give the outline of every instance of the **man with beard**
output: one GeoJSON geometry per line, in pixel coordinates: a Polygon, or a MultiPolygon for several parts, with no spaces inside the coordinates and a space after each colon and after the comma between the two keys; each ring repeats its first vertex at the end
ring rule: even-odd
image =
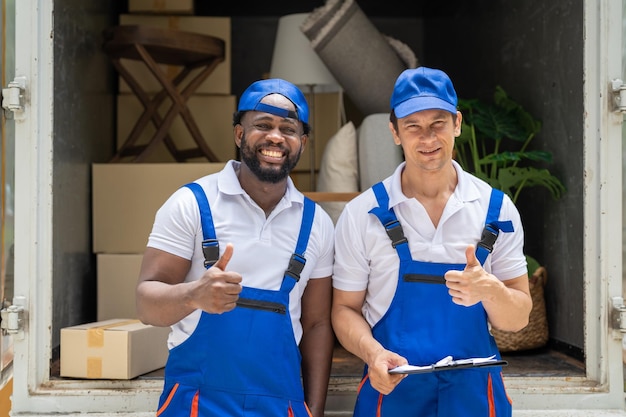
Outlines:
{"type": "Polygon", "coordinates": [[[234,120],[234,141],[240,149],[241,161],[228,161],[221,172],[203,177],[177,190],[158,211],[143,258],[136,295],[138,316],[143,323],[172,328],[168,341],[170,351],[165,370],[165,379],[157,414],[162,417],[177,416],[323,416],[328,385],[334,340],[330,320],[332,263],[333,259],[333,222],[327,214],[295,188],[289,174],[299,160],[308,139],[308,107],[305,97],[295,85],[280,79],[268,79],[254,82],[242,94],[234,120]]]}

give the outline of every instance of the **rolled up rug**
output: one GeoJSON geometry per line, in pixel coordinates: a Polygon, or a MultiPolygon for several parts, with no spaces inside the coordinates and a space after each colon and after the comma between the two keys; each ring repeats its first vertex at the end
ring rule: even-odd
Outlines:
{"type": "Polygon", "coordinates": [[[381,34],[356,3],[352,0],[328,0],[324,5],[312,11],[302,24],[301,30],[310,41],[312,47],[357,107],[365,116],[376,113],[390,112],[390,98],[396,79],[404,69],[417,67],[417,60],[409,47],[397,40],[381,34]]]}

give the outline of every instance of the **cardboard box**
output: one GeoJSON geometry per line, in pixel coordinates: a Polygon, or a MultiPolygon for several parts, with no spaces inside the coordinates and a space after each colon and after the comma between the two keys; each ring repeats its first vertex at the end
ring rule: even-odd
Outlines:
{"type": "MultiPolygon", "coordinates": [[[[313,103],[311,94],[305,94],[309,103],[310,112],[309,121],[313,132],[312,141],[314,142],[315,154],[315,171],[318,172],[325,147],[329,140],[342,127],[343,97],[341,93],[315,93],[313,103]]],[[[290,177],[301,191],[315,191],[315,187],[311,187],[310,169],[311,165],[311,153],[313,148],[310,141],[290,177]]]]}
{"type": "MultiPolygon", "coordinates": [[[[129,14],[121,14],[119,18],[119,25],[138,25],[194,32],[219,38],[225,42],[225,55],[224,59],[198,88],[194,93],[213,94],[231,94],[231,21],[229,17],[179,16],[137,15],[129,14]]],[[[122,64],[140,83],[145,92],[154,93],[162,90],[161,84],[155,78],[142,61],[123,59],[122,64]]],[[[163,70],[172,78],[180,71],[180,66],[162,65],[163,70]]],[[[119,81],[119,92],[128,94],[132,90],[120,76],[119,81]]]]}
{"type": "Polygon", "coordinates": [[[127,253],[135,254],[144,252],[154,219],[157,210],[175,190],[187,183],[222,169],[226,163],[199,163],[112,163],[92,164],[92,206],[93,252],[98,253],[127,253]]]}
{"type": "Polygon", "coordinates": [[[129,0],[128,5],[128,11],[131,13],[144,13],[167,14],[188,14],[192,15],[195,11],[194,6],[194,0],[129,0]]]}
{"type": "Polygon", "coordinates": [[[60,375],[64,377],[95,379],[131,379],[135,377],[155,370],[164,367],[168,357],[167,339],[170,327],[158,327],[142,324],[139,320],[123,319],[114,319],[69,327],[61,329],[60,346],[61,353],[60,364],[60,375]]]}
{"type": "MultiPolygon", "coordinates": [[[[187,106],[205,141],[211,150],[220,161],[226,161],[237,157],[237,148],[234,140],[233,125],[233,114],[236,110],[236,97],[232,95],[192,95],[187,102],[187,106]]],[[[117,148],[121,147],[125,141],[144,110],[138,98],[132,94],[119,94],[117,98],[117,148]]],[[[178,115],[174,120],[169,130],[169,134],[179,150],[198,148],[191,135],[182,117],[178,115]]],[[[144,160],[144,162],[177,162],[162,141],[155,148],[144,160]]],[[[136,143],[137,145],[146,144],[156,131],[155,125],[149,123],[136,143]]],[[[159,109],[162,120],[172,104],[171,100],[165,100],[159,109]]],[[[198,157],[187,161],[199,162],[206,161],[205,157],[198,157]]]]}
{"type": "Polygon", "coordinates": [[[97,320],[100,321],[121,317],[136,318],[136,310],[135,293],[143,255],[139,254],[97,254],[97,320]]]}

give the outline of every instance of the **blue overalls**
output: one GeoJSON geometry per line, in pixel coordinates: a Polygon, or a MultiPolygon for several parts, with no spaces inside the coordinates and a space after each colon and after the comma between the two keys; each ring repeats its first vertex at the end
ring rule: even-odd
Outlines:
{"type": "MultiPolygon", "coordinates": [[[[305,198],[302,222],[295,251],[290,261],[279,290],[267,290],[243,286],[235,310],[221,314],[202,313],[197,327],[187,340],[170,350],[165,370],[164,389],[160,399],[157,415],[165,417],[176,416],[225,416],[268,417],[279,416],[311,417],[305,401],[300,375],[301,354],[294,338],[289,309],[289,293],[299,279],[306,260],[303,255],[307,247],[315,210],[315,202],[305,198]]],[[[209,205],[205,193],[197,183],[186,184],[195,194],[201,213],[205,262],[207,269],[219,259],[219,249],[209,205]]]]}
{"type": "MultiPolygon", "coordinates": [[[[400,264],[397,288],[389,309],[372,330],[374,336],[385,348],[404,356],[412,365],[430,365],[450,354],[455,359],[495,356],[501,358],[494,339],[489,333],[486,313],[481,303],[468,307],[454,304],[445,285],[444,274],[449,270],[463,270],[466,265],[422,262],[413,260],[401,226],[389,204],[389,197],[381,182],[372,187],[380,205],[369,212],[376,215],[385,228],[400,259],[400,264]]],[[[511,403],[505,391],[500,367],[451,370],[409,375],[388,395],[383,395],[373,389],[368,381],[366,365],[363,380],[360,385],[354,413],[354,417],[479,417],[509,417],[512,413],[511,403]]],[[[507,232],[513,232],[512,222],[498,222],[503,192],[493,189],[482,238],[477,247],[477,258],[482,264],[490,252],[500,230],[507,232]]]]}

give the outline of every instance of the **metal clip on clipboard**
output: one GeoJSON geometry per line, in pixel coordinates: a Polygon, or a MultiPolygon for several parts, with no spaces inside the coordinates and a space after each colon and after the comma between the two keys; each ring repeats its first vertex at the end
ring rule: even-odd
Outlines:
{"type": "Polygon", "coordinates": [[[424,366],[408,365],[399,366],[388,371],[391,374],[415,374],[449,370],[454,370],[472,368],[478,368],[500,366],[504,366],[508,365],[508,361],[496,359],[494,354],[494,356],[483,358],[470,358],[454,360],[450,355],[433,364],[424,366]]]}

